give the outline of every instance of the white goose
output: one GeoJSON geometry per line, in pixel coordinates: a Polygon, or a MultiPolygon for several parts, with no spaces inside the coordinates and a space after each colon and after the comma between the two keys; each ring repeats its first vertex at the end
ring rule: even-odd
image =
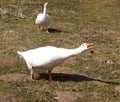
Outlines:
{"type": "Polygon", "coordinates": [[[50,22],[50,17],[47,13],[47,4],[49,3],[45,3],[44,6],[44,8],[43,13],[39,13],[37,16],[35,23],[39,26],[39,30],[44,29],[45,29],[47,33],[49,33],[48,28],[48,26],[50,22]]]}
{"type": "Polygon", "coordinates": [[[34,71],[38,69],[47,70],[48,70],[49,78],[50,81],[52,81],[52,79],[51,72],[53,68],[61,63],[68,58],[72,56],[77,55],[88,50],[92,47],[92,43],[85,43],[83,44],[79,47],[74,49],[58,48],[51,46],[40,47],[35,49],[28,50],[23,52],[18,52],[20,51],[16,52],[22,57],[23,57],[26,63],[28,68],[30,69],[30,73],[31,79],[34,79],[34,71]]]}

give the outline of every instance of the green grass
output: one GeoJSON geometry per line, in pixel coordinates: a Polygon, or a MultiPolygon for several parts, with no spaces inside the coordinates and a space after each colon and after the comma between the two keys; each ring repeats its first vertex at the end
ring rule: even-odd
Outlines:
{"type": "MultiPolygon", "coordinates": [[[[94,45],[94,54],[87,52],[83,54],[74,57],[73,62],[65,62],[58,66],[62,67],[69,68],[78,72],[72,78],[68,78],[73,76],[69,74],[67,78],[65,75],[54,75],[54,79],[59,79],[51,83],[47,79],[43,78],[34,81],[26,81],[0,81],[0,93],[9,94],[15,97],[18,102],[55,102],[56,91],[67,91],[80,93],[83,97],[75,100],[74,102],[118,102],[120,99],[119,95],[120,89],[117,91],[114,89],[120,85],[120,50],[120,42],[119,38],[120,32],[120,0],[61,0],[50,0],[48,7],[48,13],[51,17],[51,22],[49,28],[56,29],[62,32],[51,32],[49,35],[44,32],[38,33],[37,31],[37,27],[34,22],[37,14],[43,10],[44,0],[27,0],[23,1],[11,0],[1,0],[0,7],[1,9],[5,8],[9,10],[8,15],[0,15],[0,68],[0,76],[14,73],[23,74],[30,74],[24,61],[18,57],[16,51],[21,50],[26,50],[37,47],[50,45],[59,47],[72,48],[78,47],[81,43],[88,42],[92,42],[94,45]],[[19,17],[18,13],[21,7],[22,9],[22,13],[26,18],[19,17]],[[80,72],[81,77],[76,75],[80,72]],[[76,77],[79,78],[76,82],[76,77]],[[103,82],[99,81],[102,80],[103,82]],[[89,75],[87,76],[83,75],[89,75]]],[[[36,73],[37,78],[40,73],[36,73]]],[[[47,75],[43,76],[47,78],[47,75]]]]}

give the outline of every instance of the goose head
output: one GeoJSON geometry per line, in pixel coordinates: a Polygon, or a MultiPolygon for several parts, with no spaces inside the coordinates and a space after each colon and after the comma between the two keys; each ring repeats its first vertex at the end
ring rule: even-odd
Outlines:
{"type": "Polygon", "coordinates": [[[45,8],[48,4],[47,1],[44,5],[45,8]]]}
{"type": "Polygon", "coordinates": [[[88,50],[92,48],[93,44],[94,43],[84,43],[79,47],[83,52],[88,50]]]}

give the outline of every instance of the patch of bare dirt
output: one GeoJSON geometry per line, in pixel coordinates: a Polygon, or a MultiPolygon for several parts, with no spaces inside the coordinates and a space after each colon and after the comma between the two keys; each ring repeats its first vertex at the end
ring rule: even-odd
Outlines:
{"type": "Polygon", "coordinates": [[[95,85],[97,85],[99,87],[106,85],[106,83],[101,82],[97,81],[93,81],[95,85]]]}
{"type": "Polygon", "coordinates": [[[7,66],[11,65],[15,63],[13,59],[12,58],[8,58],[2,55],[1,54],[0,61],[0,65],[3,66],[7,66]]]}
{"type": "MultiPolygon", "coordinates": [[[[91,33],[89,34],[93,33],[94,29],[92,28],[84,28],[83,30],[82,28],[80,32],[83,34],[88,33],[91,33]]],[[[91,21],[90,23],[92,23],[91,21]]]]}
{"type": "Polygon", "coordinates": [[[120,72],[120,70],[116,70],[111,72],[112,76],[114,74],[119,74],[120,72]]]}
{"type": "Polygon", "coordinates": [[[74,59],[76,58],[72,57],[66,60],[65,61],[64,63],[72,65],[76,65],[74,64],[78,63],[78,61],[74,59]]]}
{"type": "Polygon", "coordinates": [[[58,100],[58,102],[72,102],[76,100],[78,98],[82,98],[83,97],[80,93],[67,91],[57,91],[56,94],[57,95],[56,100],[58,100]]]}
{"type": "Polygon", "coordinates": [[[55,68],[54,68],[52,72],[53,73],[60,73],[73,74],[77,74],[79,72],[77,72],[71,68],[64,67],[60,67],[59,66],[55,68]]]}
{"type": "Polygon", "coordinates": [[[98,99],[99,97],[97,92],[93,92],[92,95],[93,98],[98,99]]]}
{"type": "Polygon", "coordinates": [[[93,58],[95,59],[95,60],[101,63],[104,62],[106,62],[108,59],[106,57],[102,56],[98,56],[93,58]]]}
{"type": "Polygon", "coordinates": [[[7,94],[0,93],[0,102],[17,102],[14,96],[7,94]]]}
{"type": "Polygon", "coordinates": [[[103,35],[116,34],[118,34],[119,36],[120,32],[112,30],[105,30],[103,31],[102,29],[99,31],[103,33],[103,35]]]}
{"type": "Polygon", "coordinates": [[[7,75],[2,75],[0,76],[0,80],[7,81],[25,81],[30,80],[30,76],[25,74],[5,74],[7,75]]]}
{"type": "Polygon", "coordinates": [[[117,3],[117,0],[104,0],[105,5],[106,4],[110,4],[117,3]]]}
{"type": "Polygon", "coordinates": [[[120,61],[116,61],[118,62],[115,62],[115,64],[120,65],[120,61]]]}
{"type": "Polygon", "coordinates": [[[120,93],[120,86],[116,86],[115,88],[115,92],[116,91],[120,93]]]}

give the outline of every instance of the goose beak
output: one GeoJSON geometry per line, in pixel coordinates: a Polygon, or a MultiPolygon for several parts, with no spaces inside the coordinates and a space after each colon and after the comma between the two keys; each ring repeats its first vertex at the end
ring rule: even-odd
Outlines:
{"type": "Polygon", "coordinates": [[[48,5],[48,2],[45,4],[48,5]]]}
{"type": "Polygon", "coordinates": [[[93,43],[86,43],[87,48],[89,49],[93,47],[93,43]]]}
{"type": "Polygon", "coordinates": [[[49,5],[48,4],[47,1],[44,5],[45,6],[49,5]]]}

